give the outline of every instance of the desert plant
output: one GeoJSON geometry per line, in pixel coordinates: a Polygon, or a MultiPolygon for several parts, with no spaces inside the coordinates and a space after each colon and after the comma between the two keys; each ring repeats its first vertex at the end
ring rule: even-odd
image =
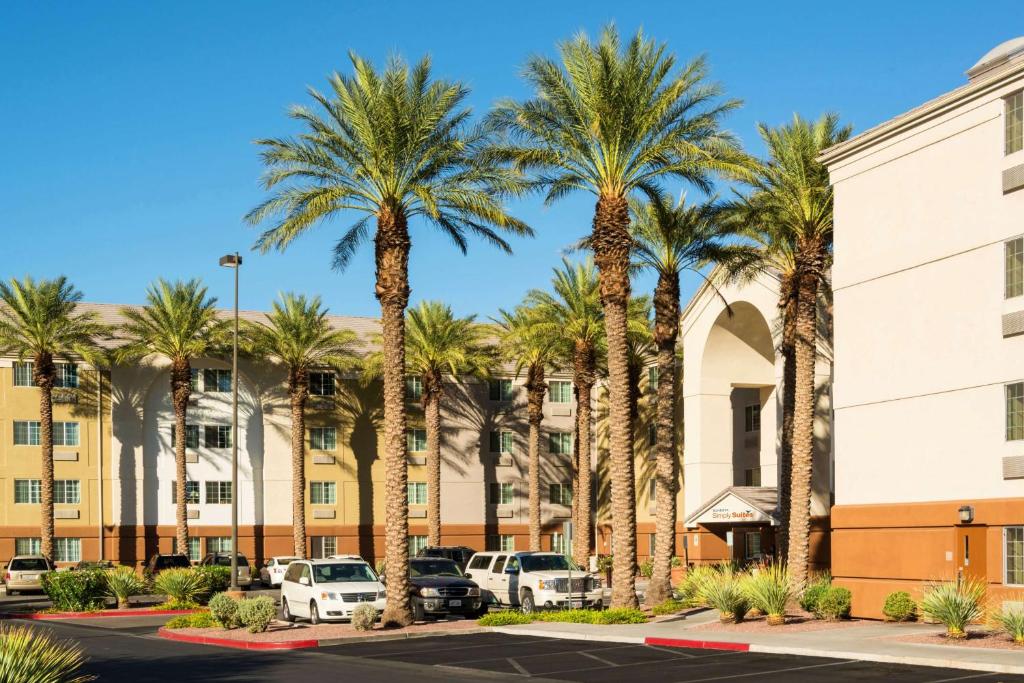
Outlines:
{"type": "Polygon", "coordinates": [[[691,606],[703,606],[707,604],[703,594],[704,587],[711,581],[716,580],[720,572],[717,568],[711,565],[697,565],[687,569],[679,588],[680,597],[691,606]]]}
{"type": "Polygon", "coordinates": [[[752,606],[765,614],[769,625],[784,625],[787,605],[792,595],[789,573],[784,564],[774,563],[759,568],[753,573],[745,578],[741,584],[745,595],[752,606]]]}
{"type": "Polygon", "coordinates": [[[641,563],[639,567],[639,572],[641,577],[645,578],[649,578],[652,576],[654,565],[653,559],[648,559],[641,563]]]}
{"type": "Polygon", "coordinates": [[[177,615],[173,617],[165,623],[163,628],[173,630],[187,628],[191,627],[191,615],[184,614],[182,615],[177,615]]]}
{"type": "Polygon", "coordinates": [[[12,627],[0,625],[0,681],[7,683],[84,683],[95,680],[95,676],[79,674],[79,670],[84,662],[82,651],[67,641],[55,641],[45,632],[23,626],[12,627]]]}
{"type": "Polygon", "coordinates": [[[351,622],[355,630],[362,631],[368,631],[372,630],[378,616],[377,610],[373,605],[364,603],[355,607],[352,613],[351,622]]]}
{"type": "Polygon", "coordinates": [[[508,610],[510,611],[494,612],[490,613],[478,619],[478,625],[483,626],[492,627],[525,624],[533,622],[532,615],[524,614],[518,611],[508,610]]]}
{"type": "Polygon", "coordinates": [[[204,575],[191,568],[175,568],[165,570],[158,574],[154,582],[156,592],[168,596],[168,604],[178,608],[197,603],[200,597],[206,592],[207,588],[204,575]]]}
{"type": "Polygon", "coordinates": [[[831,585],[831,577],[828,573],[817,576],[813,579],[812,583],[805,588],[800,598],[800,604],[801,608],[810,613],[816,613],[817,609],[817,603],[831,585]]]}
{"type": "Polygon", "coordinates": [[[238,601],[238,620],[252,633],[263,632],[276,617],[277,609],[273,599],[267,596],[260,596],[253,598],[238,601]]]}
{"type": "Polygon", "coordinates": [[[146,588],[145,582],[133,567],[121,566],[106,572],[106,594],[116,599],[118,608],[123,609],[129,607],[129,598],[143,593],[146,588]]]}
{"type": "Polygon", "coordinates": [[[205,582],[207,592],[211,595],[225,591],[229,588],[231,576],[230,571],[230,567],[215,565],[204,565],[191,568],[203,577],[205,582]]]}
{"type": "Polygon", "coordinates": [[[687,605],[685,601],[670,599],[656,605],[652,609],[652,613],[657,616],[675,614],[685,609],[687,605]]]}
{"type": "Polygon", "coordinates": [[[1000,629],[1004,631],[1011,636],[1016,644],[1020,645],[1024,645],[1024,610],[1020,609],[1014,610],[1003,610],[993,615],[993,619],[1000,629]]]}
{"type": "Polygon", "coordinates": [[[209,611],[202,610],[189,615],[182,615],[188,617],[190,622],[190,626],[194,628],[211,628],[220,624],[209,611]]]}
{"type": "Polygon", "coordinates": [[[986,588],[984,583],[975,579],[964,579],[962,580],[937,584],[926,589],[920,604],[920,612],[947,627],[947,637],[953,639],[967,638],[966,628],[968,624],[981,618],[984,614],[984,603],[986,588]]]}
{"type": "Polygon", "coordinates": [[[721,623],[740,623],[751,605],[743,590],[741,581],[736,573],[722,571],[718,573],[717,577],[710,579],[702,586],[699,594],[707,605],[719,611],[721,623]]]}
{"type": "Polygon", "coordinates": [[[822,595],[817,602],[815,615],[827,621],[837,621],[841,619],[848,618],[850,613],[852,596],[848,589],[838,586],[830,586],[822,595]]]}
{"type": "Polygon", "coordinates": [[[886,620],[900,622],[913,620],[916,616],[917,608],[916,604],[908,592],[902,591],[896,591],[891,593],[887,596],[882,610],[886,620]]]}
{"type": "Polygon", "coordinates": [[[88,611],[102,608],[106,592],[106,576],[102,570],[84,570],[82,571],[52,572],[43,574],[41,580],[42,587],[51,601],[53,610],[58,611],[88,611]]]}
{"type": "Polygon", "coordinates": [[[213,595],[208,604],[210,612],[214,619],[219,623],[222,628],[230,630],[239,626],[239,606],[237,601],[226,593],[221,592],[213,595]]]}

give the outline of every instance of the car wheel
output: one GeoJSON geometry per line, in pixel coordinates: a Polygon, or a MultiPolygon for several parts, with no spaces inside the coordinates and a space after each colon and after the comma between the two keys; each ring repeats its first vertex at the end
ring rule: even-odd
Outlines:
{"type": "Polygon", "coordinates": [[[291,623],[295,621],[294,617],[291,613],[289,608],[287,599],[282,597],[282,617],[284,621],[291,623]]]}
{"type": "Polygon", "coordinates": [[[425,610],[421,603],[413,602],[412,608],[413,614],[413,620],[417,622],[421,622],[425,621],[426,617],[425,610]]]}
{"type": "Polygon", "coordinates": [[[315,601],[311,601],[310,606],[310,621],[312,625],[318,625],[322,622],[319,613],[317,605],[315,601]]]}
{"type": "Polygon", "coordinates": [[[525,614],[532,614],[536,609],[535,603],[532,591],[526,589],[521,596],[521,611],[525,614]]]}
{"type": "Polygon", "coordinates": [[[477,611],[475,615],[478,618],[483,616],[487,614],[489,610],[488,606],[485,602],[477,611]]]}

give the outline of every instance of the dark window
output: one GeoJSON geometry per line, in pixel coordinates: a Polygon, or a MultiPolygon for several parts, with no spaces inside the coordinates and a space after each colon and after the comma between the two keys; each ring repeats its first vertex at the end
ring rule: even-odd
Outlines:
{"type": "Polygon", "coordinates": [[[492,569],[492,573],[502,573],[506,559],[507,559],[505,555],[499,555],[495,561],[494,565],[492,569]]]}

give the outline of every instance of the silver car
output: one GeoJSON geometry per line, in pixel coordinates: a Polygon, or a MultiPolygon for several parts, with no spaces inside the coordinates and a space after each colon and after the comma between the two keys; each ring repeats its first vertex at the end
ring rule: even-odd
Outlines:
{"type": "Polygon", "coordinates": [[[42,591],[41,579],[44,574],[54,571],[53,564],[45,557],[41,555],[20,555],[12,558],[5,568],[3,579],[6,586],[8,595],[15,595],[19,592],[30,591],[42,591]]]}

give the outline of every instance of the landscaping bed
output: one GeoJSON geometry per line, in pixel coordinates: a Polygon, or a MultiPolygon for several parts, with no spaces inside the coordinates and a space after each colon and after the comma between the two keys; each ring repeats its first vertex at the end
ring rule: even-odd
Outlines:
{"type": "Polygon", "coordinates": [[[739,623],[730,623],[724,624],[717,620],[709,622],[686,627],[689,631],[720,632],[755,632],[778,633],[805,632],[827,630],[835,630],[867,625],[873,623],[855,619],[832,621],[816,619],[813,615],[798,613],[787,615],[785,624],[773,626],[769,625],[765,616],[748,617],[739,623]]]}
{"type": "Polygon", "coordinates": [[[1010,636],[1002,632],[977,629],[979,630],[967,630],[968,637],[964,639],[949,639],[942,631],[931,633],[918,633],[892,637],[887,639],[899,642],[956,647],[1015,650],[1024,655],[1024,645],[1015,644],[1010,636]]]}

